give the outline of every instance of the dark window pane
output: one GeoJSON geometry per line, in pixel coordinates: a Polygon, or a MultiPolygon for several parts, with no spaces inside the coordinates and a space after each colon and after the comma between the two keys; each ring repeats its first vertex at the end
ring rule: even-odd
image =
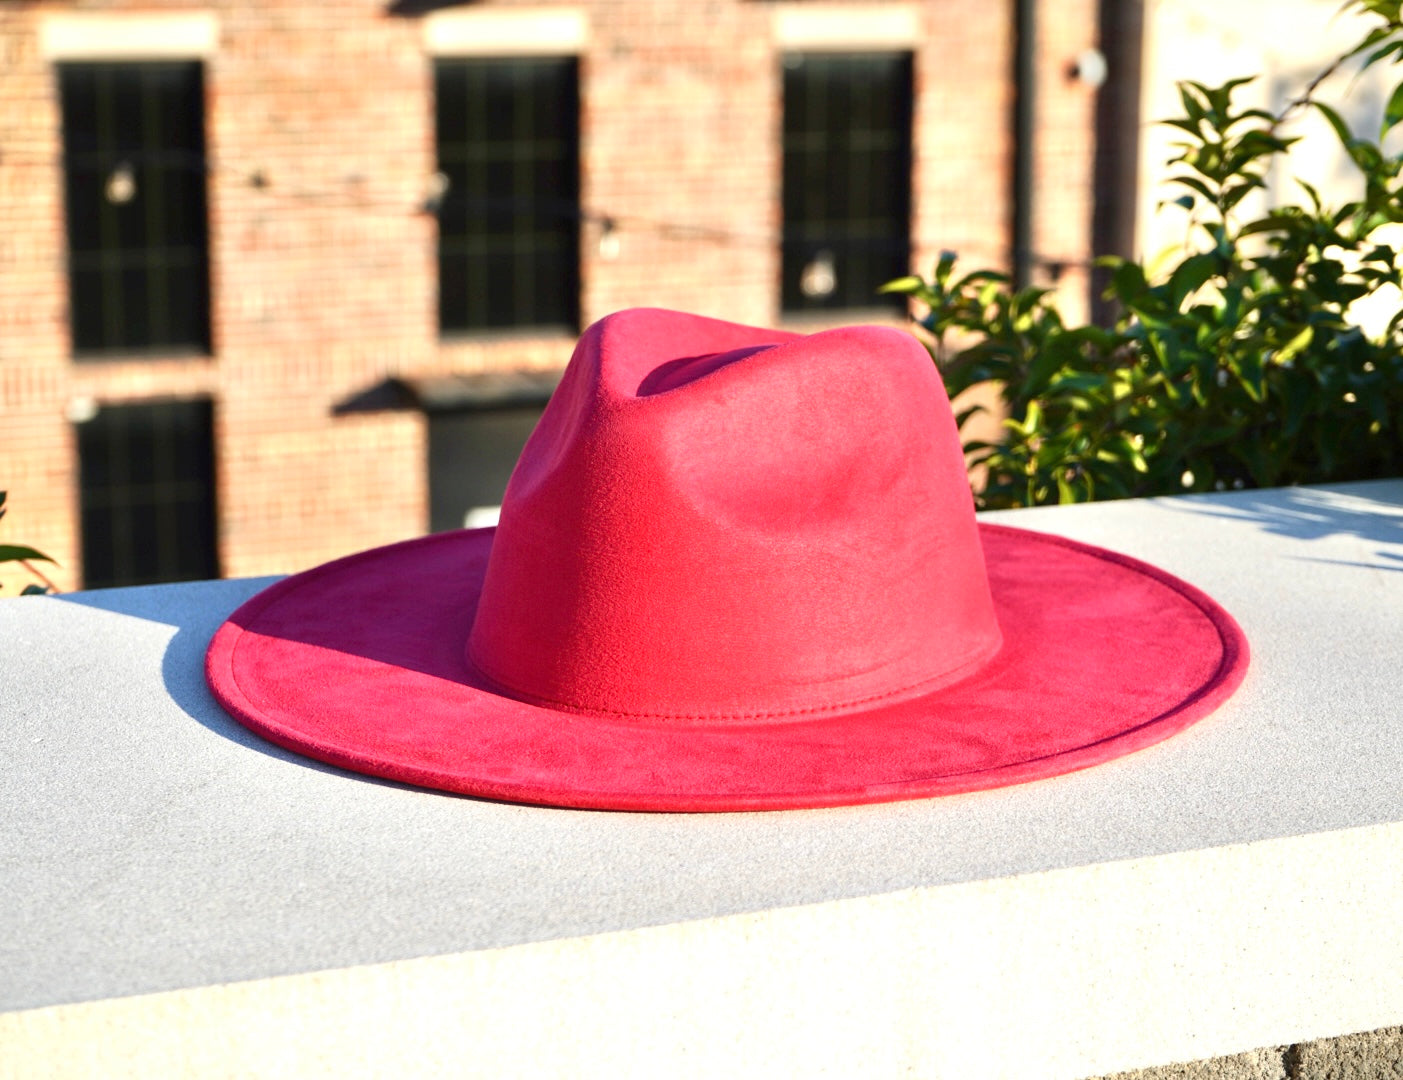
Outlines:
{"type": "Polygon", "coordinates": [[[99,270],[74,268],[70,274],[73,312],[72,327],[75,349],[99,348],[104,338],[104,293],[102,276],[99,270]]]}
{"type": "MultiPolygon", "coordinates": [[[[148,247],[148,234],[146,209],[151,191],[153,170],[150,166],[136,167],[119,165],[112,175],[104,179],[104,192],[99,205],[108,204],[103,210],[109,217],[115,243],[108,244],[106,235],[102,246],[121,252],[127,265],[134,261],[130,256],[139,256],[148,247]],[[113,204],[106,191],[119,189],[130,194],[126,196],[127,201],[113,204]]],[[[151,242],[159,242],[159,238],[152,237],[151,242]]]]}
{"type": "Polygon", "coordinates": [[[64,138],[65,148],[70,155],[92,153],[97,147],[98,118],[97,111],[96,69],[90,65],[64,65],[59,68],[59,79],[65,126],[64,138]]]}
{"type": "Polygon", "coordinates": [[[103,177],[94,169],[83,167],[75,167],[68,170],[67,186],[70,209],[68,217],[68,228],[70,248],[75,252],[101,250],[101,208],[103,204],[103,177]]]}
{"type": "MultiPolygon", "coordinates": [[[[558,250],[542,249],[537,256],[533,279],[539,281],[557,280],[569,271],[564,261],[572,254],[558,250]]],[[[563,295],[547,293],[539,297],[537,301],[550,322],[566,322],[571,314],[569,298],[563,295]]]]}
{"type": "Polygon", "coordinates": [[[94,583],[115,581],[116,575],[114,546],[111,542],[113,513],[105,506],[84,506],[82,514],[82,530],[85,540],[83,557],[85,579],[94,583]],[[87,537],[102,538],[103,542],[87,543],[87,537]]]}
{"type": "Polygon", "coordinates": [[[541,416],[544,406],[525,406],[486,410],[431,413],[429,424],[430,527],[434,532],[462,528],[467,514],[476,508],[499,506],[508,481],[526,441],[541,416]]]}
{"type": "Polygon", "coordinates": [[[164,336],[167,341],[188,340],[199,334],[204,317],[204,294],[200,287],[198,275],[188,266],[174,265],[165,270],[165,290],[167,301],[163,308],[163,313],[167,321],[164,336]]]}
{"type": "Polygon", "coordinates": [[[122,327],[119,344],[131,347],[152,343],[152,328],[149,321],[148,301],[149,283],[146,267],[141,265],[127,265],[121,276],[121,301],[122,327]]]}
{"type": "Polygon", "coordinates": [[[207,401],[108,406],[78,428],[84,582],[90,588],[218,577],[211,404],[207,401]]]}
{"type": "Polygon", "coordinates": [[[782,304],[785,311],[903,305],[904,299],[880,297],[875,291],[885,282],[909,272],[912,65],[910,54],[791,54],[784,59],[784,96],[782,304]]]}
{"type": "MultiPolygon", "coordinates": [[[[128,508],[129,512],[127,523],[131,533],[131,547],[128,570],[133,583],[161,581],[160,571],[161,561],[159,557],[160,532],[158,528],[161,506],[148,495],[134,499],[128,508]]],[[[170,580],[177,580],[174,574],[170,580]]]]}
{"type": "Polygon", "coordinates": [[[75,351],[82,357],[117,351],[190,347],[208,351],[208,269],[204,153],[202,69],[198,63],[84,63],[58,66],[64,132],[66,216],[70,255],[71,315],[75,351]],[[181,277],[181,311],[175,314],[172,276],[181,277]]]}
{"type": "Polygon", "coordinates": [[[436,133],[439,168],[450,180],[439,216],[440,326],[445,332],[527,326],[547,326],[575,329],[578,323],[579,207],[577,63],[571,58],[443,61],[435,63],[436,133]]]}
{"type": "Polygon", "coordinates": [[[178,561],[177,572],[182,579],[199,579],[212,576],[214,565],[213,553],[216,549],[215,524],[213,515],[204,511],[198,499],[187,498],[179,505],[174,534],[177,545],[178,561]]]}

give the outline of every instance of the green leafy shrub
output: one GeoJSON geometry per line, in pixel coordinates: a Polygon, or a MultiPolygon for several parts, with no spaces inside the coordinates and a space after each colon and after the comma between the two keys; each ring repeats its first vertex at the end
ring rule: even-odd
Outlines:
{"type": "MultiPolygon", "coordinates": [[[[1112,271],[1107,295],[1119,304],[1113,326],[1065,326],[1046,288],[1011,289],[1006,276],[985,270],[957,277],[953,253],[942,254],[931,281],[912,276],[888,284],[884,291],[908,294],[929,309],[919,320],[952,397],[978,383],[998,383],[1008,417],[1003,441],[966,441],[971,464],[986,466],[988,479],[977,501],[987,508],[1403,475],[1403,310],[1374,338],[1349,317],[1352,303],[1403,281],[1403,252],[1386,242],[1383,227],[1403,221],[1403,155],[1385,152],[1383,138],[1403,121],[1403,82],[1392,91],[1376,140],[1354,133],[1334,109],[1313,96],[1323,77],[1357,55],[1366,66],[1403,61],[1403,0],[1355,0],[1349,6],[1374,24],[1359,45],[1338,60],[1280,115],[1233,104],[1244,78],[1216,87],[1180,84],[1184,115],[1167,122],[1182,133],[1167,182],[1176,196],[1161,212],[1188,212],[1190,241],[1161,273],[1151,275],[1141,262],[1115,258],[1097,260],[1112,271]],[[1242,221],[1238,209],[1276,160],[1289,167],[1292,139],[1278,133],[1285,116],[1310,107],[1326,118],[1363,180],[1361,198],[1332,207],[1307,182],[1296,180],[1305,205],[1286,205],[1242,221]]],[[[977,407],[958,416],[962,430],[977,407]]]]}
{"type": "MultiPolygon", "coordinates": [[[[30,564],[35,561],[54,562],[51,558],[39,551],[26,545],[0,544],[0,562],[19,562],[27,571],[40,580],[43,584],[29,584],[22,591],[22,595],[47,593],[53,589],[52,582],[30,564]]],[[[0,490],[0,518],[4,518],[7,492],[0,490]]]]}

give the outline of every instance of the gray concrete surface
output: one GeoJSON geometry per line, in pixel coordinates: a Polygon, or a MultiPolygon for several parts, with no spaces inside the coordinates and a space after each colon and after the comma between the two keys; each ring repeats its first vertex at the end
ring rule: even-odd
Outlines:
{"type": "Polygon", "coordinates": [[[539,809],[447,796],[349,774],[291,755],[249,734],[218,709],[203,685],[204,646],[225,615],[267,581],[234,581],[0,600],[0,912],[0,1012],[591,934],[1262,840],[1403,820],[1403,708],[1398,691],[1403,642],[1403,480],[1363,484],[1041,509],[990,515],[990,520],[1073,536],[1145,558],[1203,587],[1239,619],[1253,647],[1253,665],[1239,694],[1219,713],[1165,744],[1089,771],[1014,788],[941,799],[841,809],[726,815],[648,815],[539,809]]]}

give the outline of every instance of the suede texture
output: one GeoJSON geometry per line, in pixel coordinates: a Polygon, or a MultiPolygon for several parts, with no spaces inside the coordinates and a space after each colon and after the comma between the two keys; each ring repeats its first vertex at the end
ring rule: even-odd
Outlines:
{"type": "Polygon", "coordinates": [[[997,652],[999,640],[974,521],[953,418],[936,370],[912,335],[872,326],[802,336],[765,332],[686,315],[645,310],[620,313],[589,329],[511,477],[468,649],[469,662],[511,696],[544,704],[626,716],[716,720],[832,711],[946,684],[997,652]]]}
{"type": "Polygon", "coordinates": [[[1032,780],[1096,764],[1163,739],[1212,711],[1243,679],[1249,650],[1238,626],[1194,587],[1133,559],[1056,537],[975,523],[955,426],[939,378],[920,345],[901,332],[862,326],[801,337],[651,309],[615,314],[588,330],[511,479],[498,529],[441,534],[352,556],[277,583],[238,610],[213,638],[206,660],[209,686],[234,717],[278,744],[339,766],[414,784],[493,799],[598,809],[704,811],[816,807],[948,794],[1032,780]]]}

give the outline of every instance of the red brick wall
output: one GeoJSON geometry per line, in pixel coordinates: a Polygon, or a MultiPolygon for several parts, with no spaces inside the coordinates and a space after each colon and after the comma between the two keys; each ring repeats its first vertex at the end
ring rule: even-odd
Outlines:
{"type": "MultiPolygon", "coordinates": [[[[0,541],[29,543],[61,560],[64,569],[49,573],[63,585],[73,584],[77,555],[72,433],[63,416],[69,385],[58,115],[50,73],[40,58],[29,12],[14,5],[0,6],[0,487],[9,490],[8,514],[0,526],[0,541]]],[[[0,563],[1,597],[30,579],[0,563]]]]}
{"type": "Polygon", "coordinates": [[[1073,75],[1072,62],[1083,50],[1098,43],[1098,5],[1090,0],[1059,0],[1056,4],[1044,2],[1038,28],[1038,51],[1040,58],[1035,104],[1036,127],[1035,164],[1037,191],[1032,223],[1033,247],[1038,256],[1063,263],[1062,278],[1054,280],[1043,267],[1034,279],[1041,284],[1057,284],[1064,317],[1083,321],[1089,312],[1090,252],[1090,211],[1094,197],[1095,122],[1096,92],[1073,75]]]}
{"type": "MultiPolygon", "coordinates": [[[[573,342],[558,336],[437,340],[435,221],[420,210],[433,169],[432,60],[425,54],[420,19],[387,14],[388,0],[221,0],[198,7],[173,0],[0,5],[0,486],[10,489],[10,508],[0,538],[40,545],[64,564],[53,576],[66,588],[80,583],[74,438],[65,410],[75,397],[106,403],[203,394],[215,399],[222,568],[230,577],[295,570],[346,552],[416,534],[427,526],[426,425],[413,411],[333,416],[332,407],[392,375],[563,365],[573,342]],[[74,363],[68,354],[58,106],[51,62],[39,53],[38,26],[45,13],[156,11],[214,10],[219,20],[219,46],[206,62],[213,357],[74,363]]],[[[581,0],[590,31],[581,58],[582,207],[582,313],[586,323],[620,307],[652,303],[767,325],[779,320],[779,61],[771,29],[777,5],[753,0],[581,0]],[[599,216],[618,221],[616,257],[601,258],[599,216]]],[[[918,19],[913,237],[916,269],[927,271],[942,248],[960,249],[970,267],[1007,262],[1012,1],[910,0],[918,19]]],[[[1084,260],[1089,232],[1092,94],[1064,80],[1065,62],[1094,37],[1093,0],[1063,0],[1045,22],[1037,246],[1059,257],[1084,260]]],[[[22,580],[6,571],[3,596],[22,580]]],[[[510,6],[486,1],[461,10],[510,6]]]]}

